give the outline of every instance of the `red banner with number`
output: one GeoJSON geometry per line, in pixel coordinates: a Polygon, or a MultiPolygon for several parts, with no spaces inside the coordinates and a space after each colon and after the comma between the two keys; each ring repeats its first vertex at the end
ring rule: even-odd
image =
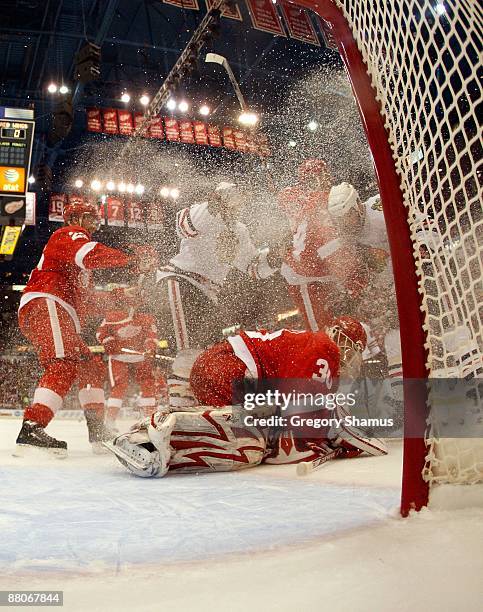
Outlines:
{"type": "Polygon", "coordinates": [[[147,205],[147,223],[148,229],[162,229],[164,225],[164,211],[162,205],[159,203],[151,203],[147,205]]]}
{"type": "Polygon", "coordinates": [[[108,225],[113,226],[120,226],[124,227],[125,223],[125,216],[124,203],[122,199],[110,195],[107,199],[107,219],[108,225]]]}
{"type": "Polygon", "coordinates": [[[128,136],[132,135],[133,131],[133,117],[131,112],[126,110],[121,110],[121,108],[118,112],[119,134],[128,136]]]}
{"type": "Polygon", "coordinates": [[[56,222],[63,222],[63,210],[64,206],[67,202],[67,198],[66,194],[62,194],[52,193],[49,200],[49,216],[48,214],[49,221],[56,222]]]}
{"type": "Polygon", "coordinates": [[[87,116],[87,127],[88,131],[92,132],[96,132],[98,133],[102,132],[102,127],[101,110],[97,108],[88,108],[86,112],[87,116]]]}
{"type": "Polygon", "coordinates": [[[128,227],[135,228],[139,228],[144,226],[143,219],[142,211],[142,207],[140,203],[135,201],[129,201],[127,207],[128,227]]]}
{"type": "Polygon", "coordinates": [[[297,39],[313,45],[320,46],[318,38],[309,16],[305,9],[299,7],[285,0],[280,0],[280,6],[291,38],[297,39]]]}
{"type": "Polygon", "coordinates": [[[180,138],[181,142],[188,144],[194,144],[195,141],[193,131],[193,126],[191,121],[185,120],[179,121],[180,138]]]}
{"type": "Polygon", "coordinates": [[[165,127],[166,137],[168,141],[180,141],[179,125],[177,120],[172,118],[164,118],[164,123],[165,127]]]}
{"type": "Polygon", "coordinates": [[[277,35],[286,36],[279,16],[274,5],[271,0],[245,0],[247,5],[253,26],[256,29],[268,32],[277,35]]]}
{"type": "Polygon", "coordinates": [[[108,134],[119,134],[118,125],[117,109],[107,108],[102,110],[103,122],[103,131],[108,134]]]}
{"type": "Polygon", "coordinates": [[[240,151],[241,152],[246,152],[248,151],[247,144],[247,136],[244,132],[240,130],[235,129],[234,128],[233,133],[235,144],[236,149],[240,151]]]}

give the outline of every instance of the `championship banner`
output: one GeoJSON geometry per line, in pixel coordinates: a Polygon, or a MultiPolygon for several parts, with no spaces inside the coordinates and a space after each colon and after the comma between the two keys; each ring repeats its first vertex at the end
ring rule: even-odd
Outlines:
{"type": "Polygon", "coordinates": [[[233,132],[234,140],[236,149],[241,152],[247,152],[248,150],[246,139],[246,135],[243,131],[235,129],[233,132]]]}
{"type": "Polygon", "coordinates": [[[144,120],[144,114],[140,112],[136,112],[135,114],[134,112],[134,126],[135,130],[139,130],[138,129],[142,124],[143,126],[140,133],[141,136],[147,136],[148,126],[147,120],[145,123],[144,120]]]}
{"type": "Polygon", "coordinates": [[[207,126],[204,122],[200,121],[193,121],[194,135],[195,143],[203,145],[208,145],[208,135],[207,126]]]}
{"type": "Polygon", "coordinates": [[[148,204],[147,209],[147,223],[148,229],[162,229],[164,226],[164,212],[160,203],[152,203],[148,204]]]}
{"type": "Polygon", "coordinates": [[[318,38],[309,16],[305,9],[299,7],[285,0],[280,0],[280,7],[288,29],[290,37],[313,45],[320,46],[318,38]]]}
{"type": "Polygon", "coordinates": [[[36,225],[36,193],[32,192],[26,192],[26,203],[25,218],[25,222],[24,220],[25,225],[36,225]]]}
{"type": "Polygon", "coordinates": [[[177,120],[172,118],[165,117],[164,120],[166,139],[169,141],[180,141],[179,125],[177,120]]]}
{"type": "Polygon", "coordinates": [[[246,148],[248,153],[254,154],[258,154],[259,152],[258,148],[257,143],[254,136],[252,135],[247,134],[246,137],[246,148]]]}
{"type": "Polygon", "coordinates": [[[66,194],[61,194],[51,193],[49,201],[49,212],[48,217],[49,221],[54,222],[63,222],[63,211],[64,205],[67,201],[67,197],[66,194]]]}
{"type": "Polygon", "coordinates": [[[102,128],[101,111],[99,108],[88,108],[86,112],[87,118],[87,131],[94,132],[98,133],[102,132],[102,128]]]}
{"type": "Polygon", "coordinates": [[[103,131],[108,134],[119,134],[118,125],[118,120],[117,109],[107,108],[102,110],[103,122],[103,131]]]}
{"type": "Polygon", "coordinates": [[[118,109],[119,134],[128,136],[132,136],[134,126],[132,113],[130,111],[118,109]]]}
{"type": "Polygon", "coordinates": [[[209,125],[208,126],[208,138],[210,146],[216,147],[220,147],[222,146],[222,142],[220,130],[217,126],[209,125]]]}
{"type": "MultiPolygon", "coordinates": [[[[221,13],[221,17],[224,17],[240,21],[244,20],[243,19],[240,10],[237,4],[233,6],[224,5],[221,13]]],[[[206,5],[208,12],[212,8],[214,3],[213,0],[205,0],[206,5]]]]}
{"type": "Polygon", "coordinates": [[[332,30],[332,25],[320,17],[318,18],[319,25],[327,48],[338,51],[338,47],[337,42],[333,35],[332,30]]]}
{"type": "Polygon", "coordinates": [[[271,154],[271,150],[269,145],[267,136],[266,136],[262,134],[257,136],[258,151],[260,155],[265,156],[270,156],[271,154]]]}
{"type": "Polygon", "coordinates": [[[279,16],[274,5],[271,0],[245,0],[251,19],[254,28],[263,31],[282,36],[286,36],[279,16]]]}
{"type": "Polygon", "coordinates": [[[180,138],[181,142],[188,144],[194,144],[195,142],[193,131],[193,126],[191,121],[187,120],[179,121],[180,134],[180,138]]]}
{"type": "Polygon", "coordinates": [[[223,134],[223,143],[225,148],[233,150],[236,149],[235,141],[234,137],[233,130],[232,128],[225,127],[222,132],[223,134]]]}
{"type": "Polygon", "coordinates": [[[148,137],[153,138],[164,139],[164,132],[162,118],[160,117],[154,117],[149,121],[148,132],[148,137]]]}
{"type": "Polygon", "coordinates": [[[127,205],[128,227],[133,228],[140,228],[144,227],[142,211],[142,205],[138,202],[134,201],[130,201],[127,205]]]}
{"type": "Polygon", "coordinates": [[[120,199],[113,196],[108,196],[106,201],[107,207],[107,222],[109,226],[118,226],[124,227],[125,221],[124,202],[120,199]]]}
{"type": "Polygon", "coordinates": [[[183,9],[195,10],[199,10],[198,0],[163,0],[164,3],[176,6],[183,9]]]}

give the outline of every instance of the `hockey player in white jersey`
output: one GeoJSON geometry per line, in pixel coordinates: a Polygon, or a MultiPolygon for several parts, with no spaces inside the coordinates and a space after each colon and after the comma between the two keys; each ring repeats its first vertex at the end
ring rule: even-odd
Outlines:
{"type": "MultiPolygon", "coordinates": [[[[374,356],[380,351],[378,342],[384,345],[384,352],[387,358],[389,383],[384,393],[388,395],[387,401],[396,409],[401,408],[402,398],[402,362],[400,336],[396,307],[392,266],[390,257],[381,256],[379,270],[358,300],[357,311],[359,317],[368,324],[368,348],[364,358],[374,356]]],[[[329,197],[328,209],[332,222],[337,229],[341,241],[364,246],[373,251],[368,253],[368,257],[378,257],[378,252],[389,254],[389,247],[381,200],[379,193],[362,203],[356,189],[348,183],[344,182],[332,188],[329,197]]]]}
{"type": "Polygon", "coordinates": [[[204,348],[218,339],[219,327],[217,302],[219,292],[230,270],[234,269],[247,273],[254,278],[266,278],[275,272],[268,263],[266,250],[259,251],[252,242],[246,225],[237,219],[244,200],[242,192],[234,183],[222,182],[216,186],[210,200],[181,209],[177,214],[176,231],[181,240],[178,254],[171,258],[168,265],[160,267],[157,273],[157,285],[167,298],[178,352],[191,348],[204,348]]]}

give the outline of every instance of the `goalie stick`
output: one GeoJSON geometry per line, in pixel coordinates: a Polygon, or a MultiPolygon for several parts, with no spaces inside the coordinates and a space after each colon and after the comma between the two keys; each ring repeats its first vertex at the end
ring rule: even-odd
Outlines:
{"type": "Polygon", "coordinates": [[[298,463],[296,467],[296,472],[298,476],[304,476],[323,466],[327,462],[336,458],[343,453],[344,449],[342,448],[336,448],[316,458],[311,461],[306,461],[298,463]]]}

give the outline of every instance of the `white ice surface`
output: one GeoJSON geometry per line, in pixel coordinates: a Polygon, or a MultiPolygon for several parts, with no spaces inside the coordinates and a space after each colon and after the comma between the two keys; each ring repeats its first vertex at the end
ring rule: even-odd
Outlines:
{"type": "Polygon", "coordinates": [[[268,466],[231,474],[173,475],[163,479],[138,479],[129,475],[113,456],[94,457],[86,440],[85,423],[56,420],[49,428],[50,433],[69,442],[69,459],[59,460],[36,454],[20,459],[11,456],[20,421],[0,418],[0,589],[64,589],[64,610],[253,610],[325,610],[331,608],[356,611],[480,610],[483,599],[483,510],[423,512],[404,521],[397,516],[400,490],[401,452],[399,443],[390,444],[390,456],[332,462],[305,478],[296,478],[294,466],[268,466]]]}

